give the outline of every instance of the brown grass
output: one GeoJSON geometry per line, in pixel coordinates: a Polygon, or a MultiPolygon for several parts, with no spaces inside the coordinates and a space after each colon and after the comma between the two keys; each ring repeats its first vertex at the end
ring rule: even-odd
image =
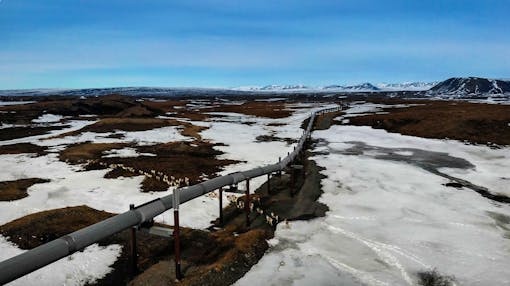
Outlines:
{"type": "Polygon", "coordinates": [[[202,139],[201,135],[199,134],[200,132],[205,130],[208,129],[207,127],[197,126],[189,123],[183,122],[184,127],[185,126],[180,133],[184,136],[192,137],[199,141],[202,139]]]}
{"type": "Polygon", "coordinates": [[[40,155],[44,155],[46,150],[46,147],[36,145],[29,143],[20,143],[16,144],[6,145],[0,146],[0,155],[11,154],[33,153],[40,155]]]}
{"type": "Polygon", "coordinates": [[[12,181],[6,181],[0,182],[0,201],[11,201],[21,199],[28,196],[27,189],[35,184],[42,183],[46,183],[50,180],[35,178],[30,178],[28,179],[23,179],[12,181]]]}
{"type": "Polygon", "coordinates": [[[408,103],[419,103],[424,105],[402,108],[393,108],[385,109],[389,114],[372,115],[350,118],[350,123],[354,125],[366,125],[387,130],[386,131],[428,138],[447,138],[459,140],[466,140],[475,143],[486,144],[489,142],[504,145],[510,145],[510,128],[508,124],[510,121],[510,105],[499,105],[475,103],[443,101],[414,101],[408,103]]]}
{"type": "Polygon", "coordinates": [[[50,210],[32,214],[10,222],[0,227],[0,234],[6,237],[12,242],[16,244],[23,249],[30,249],[72,232],[103,220],[112,216],[114,214],[95,210],[86,206],[79,206],[77,207],[67,207],[62,209],[50,210]]]}
{"type": "Polygon", "coordinates": [[[284,118],[290,116],[292,113],[292,111],[286,109],[284,102],[269,102],[253,101],[249,101],[240,105],[224,105],[206,110],[212,112],[232,112],[261,117],[274,118],[284,118]]]}
{"type": "Polygon", "coordinates": [[[103,152],[114,149],[120,149],[125,147],[130,144],[118,143],[80,143],[72,145],[61,151],[58,158],[62,161],[73,163],[81,163],[87,160],[95,160],[101,158],[103,152]]]}

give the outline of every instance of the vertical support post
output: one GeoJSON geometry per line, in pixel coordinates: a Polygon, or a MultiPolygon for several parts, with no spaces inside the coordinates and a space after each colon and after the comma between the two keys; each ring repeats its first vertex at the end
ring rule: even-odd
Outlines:
{"type": "MultiPolygon", "coordinates": [[[[138,272],[137,263],[137,251],[136,232],[136,228],[137,227],[133,226],[130,231],[131,238],[130,241],[130,245],[131,269],[131,273],[134,277],[138,272]]],[[[130,204],[130,210],[134,210],[134,204],[130,204]]]]}
{"type": "Polygon", "coordinates": [[[267,191],[268,195],[271,194],[271,190],[270,185],[271,174],[269,172],[267,175],[267,191]]]}
{"type": "Polygon", "coordinates": [[[182,279],[181,267],[180,246],[180,237],[179,214],[179,192],[177,188],[173,190],[173,197],[174,219],[174,233],[173,231],[174,239],[174,243],[175,265],[175,270],[176,280],[179,280],[178,281],[182,279]]]}
{"type": "MultiPolygon", "coordinates": [[[[282,175],[281,170],[279,170],[277,174],[278,174],[278,177],[281,177],[281,173],[282,175]]],[[[281,163],[281,157],[279,157],[278,160],[279,163],[281,163]]]]}
{"type": "Polygon", "coordinates": [[[294,196],[295,180],[295,169],[291,167],[290,176],[290,196],[292,197],[294,196]]]}
{"type": "Polygon", "coordinates": [[[223,206],[222,208],[223,202],[223,188],[220,187],[219,190],[219,221],[221,226],[223,226],[223,206]]]}
{"type": "Polygon", "coordinates": [[[246,219],[246,226],[249,227],[250,225],[250,216],[249,218],[250,212],[250,194],[249,183],[249,179],[247,179],[246,182],[245,202],[244,207],[245,207],[246,219]]]}

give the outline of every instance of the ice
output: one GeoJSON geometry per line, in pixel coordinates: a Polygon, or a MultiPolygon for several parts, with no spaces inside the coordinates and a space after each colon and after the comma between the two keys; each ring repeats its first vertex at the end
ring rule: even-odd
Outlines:
{"type": "MultiPolygon", "coordinates": [[[[200,133],[204,139],[219,143],[225,144],[225,146],[217,146],[216,148],[225,153],[220,158],[242,161],[242,163],[226,166],[224,170],[220,173],[222,175],[238,171],[245,171],[259,166],[276,163],[279,157],[283,158],[294,149],[293,145],[281,141],[261,142],[257,142],[256,137],[263,135],[272,135],[282,138],[288,138],[296,140],[302,136],[304,130],[300,128],[303,121],[310,116],[311,112],[321,109],[336,106],[336,104],[310,103],[300,103],[298,104],[287,104],[286,108],[294,111],[290,117],[275,119],[258,117],[238,113],[214,112],[227,117],[215,118],[210,122],[206,122],[209,129],[205,130],[200,133]],[[273,126],[277,124],[281,126],[273,126]]],[[[260,186],[265,180],[265,177],[260,177],[251,180],[250,187],[254,190],[260,186]]]]}
{"type": "MultiPolygon", "coordinates": [[[[279,137],[297,139],[302,135],[301,123],[315,110],[335,106],[334,104],[311,103],[309,104],[297,104],[286,108],[300,107],[305,109],[298,109],[289,117],[277,119],[263,118],[237,113],[212,113],[222,115],[227,117],[216,118],[203,122],[189,121],[195,125],[209,127],[200,133],[204,140],[209,140],[215,143],[222,143],[226,146],[216,146],[217,149],[225,153],[218,158],[242,161],[241,163],[228,165],[218,175],[223,175],[238,171],[243,171],[263,165],[276,163],[278,157],[284,158],[293,149],[293,145],[281,141],[265,142],[256,142],[256,136],[272,134],[279,137]],[[270,126],[271,123],[284,124],[281,126],[270,126]],[[248,125],[246,122],[253,123],[248,125]]],[[[209,195],[198,198],[181,205],[180,212],[180,220],[182,225],[197,228],[205,228],[210,226],[210,222],[218,217],[218,192],[216,191],[209,195]]],[[[266,176],[250,179],[250,190],[255,190],[265,182],[266,176]]],[[[157,217],[162,221],[173,223],[173,212],[166,212],[163,217],[157,217]]],[[[245,190],[247,184],[241,183],[238,189],[245,190]]],[[[224,192],[224,201],[226,206],[228,192],[224,192]]]]}
{"type": "Polygon", "coordinates": [[[69,132],[75,131],[81,129],[86,126],[94,123],[97,121],[75,120],[70,121],[65,124],[70,126],[64,129],[51,131],[46,134],[26,137],[4,141],[0,141],[0,146],[5,145],[21,143],[32,143],[40,145],[44,145],[43,141],[40,140],[48,138],[69,132]]]}
{"type": "Polygon", "coordinates": [[[63,116],[59,115],[49,114],[43,114],[37,118],[32,120],[33,123],[51,123],[58,122],[63,119],[63,116]]]}
{"type": "Polygon", "coordinates": [[[498,149],[494,149],[486,146],[478,145],[467,145],[461,142],[453,140],[448,140],[428,139],[411,136],[405,136],[395,133],[389,133],[384,130],[368,127],[346,126],[334,126],[326,131],[318,131],[315,133],[329,140],[331,148],[336,149],[336,144],[340,143],[338,150],[342,150],[345,142],[362,141],[369,145],[390,148],[416,148],[431,151],[448,153],[451,156],[465,159],[476,167],[469,169],[459,169],[443,168],[439,170],[452,176],[469,181],[474,184],[486,187],[492,193],[504,194],[510,197],[510,191],[508,187],[510,164],[510,148],[506,147],[498,149]]]}
{"type": "Polygon", "coordinates": [[[119,213],[129,210],[129,204],[139,205],[159,197],[170,194],[170,190],[164,192],[150,193],[141,193],[140,188],[143,177],[139,176],[126,178],[122,177],[115,179],[107,179],[103,176],[110,170],[81,171],[81,166],[72,166],[60,161],[57,154],[49,154],[44,156],[32,157],[26,154],[0,156],[0,169],[4,171],[0,173],[0,181],[5,181],[36,177],[52,180],[48,183],[36,184],[28,189],[28,196],[22,199],[10,202],[6,201],[0,203],[1,212],[0,217],[0,225],[32,213],[69,206],[86,205],[96,209],[115,213],[119,213]]]}
{"type": "MultiPolygon", "coordinates": [[[[433,269],[444,275],[453,276],[457,285],[506,285],[510,283],[510,246],[508,242],[510,223],[510,206],[489,200],[468,189],[457,189],[444,186],[449,180],[408,163],[379,159],[373,154],[354,155],[343,152],[353,146],[353,142],[361,142],[373,146],[392,148],[413,148],[446,152],[450,155],[461,156],[475,165],[477,170],[493,170],[492,174],[482,173],[478,179],[497,181],[502,172],[495,169],[502,168],[508,171],[508,149],[496,150],[480,146],[468,146],[456,141],[425,139],[388,133],[366,127],[334,126],[327,130],[314,132],[312,137],[328,141],[315,148],[322,153],[312,158],[324,169],[323,174],[327,176],[322,182],[324,193],[319,200],[330,208],[325,217],[307,221],[299,221],[279,225],[269,251],[236,285],[250,285],[257,279],[264,279],[266,285],[308,285],[317,281],[322,285],[418,285],[417,273],[433,269]]],[[[477,171],[462,171],[471,173],[473,179],[477,179],[477,171]]],[[[401,156],[414,156],[406,152],[401,156]]]]}
{"type": "MultiPolygon", "coordinates": [[[[6,285],[13,286],[18,285],[22,286],[57,285],[85,285],[93,283],[102,278],[112,270],[112,266],[121,253],[122,247],[116,243],[105,247],[94,244],[81,251],[73,254],[67,257],[57,261],[45,267],[35,271],[12,282],[6,285]]],[[[9,242],[0,235],[0,261],[4,260],[24,252],[15,245],[9,242]]]]}
{"type": "Polygon", "coordinates": [[[0,106],[17,105],[27,104],[31,103],[35,103],[35,101],[0,101],[0,106]]]}
{"type": "Polygon", "coordinates": [[[150,157],[156,156],[156,154],[148,153],[138,153],[136,149],[128,147],[127,148],[117,149],[115,149],[103,152],[104,155],[101,157],[106,158],[118,157],[121,158],[133,157],[144,156],[152,156],[150,157]]]}
{"type": "Polygon", "coordinates": [[[51,139],[35,141],[34,144],[45,146],[49,146],[66,145],[85,142],[104,143],[135,143],[140,146],[179,141],[188,141],[192,138],[181,135],[178,126],[168,126],[166,127],[158,128],[142,131],[131,131],[133,132],[120,131],[104,133],[88,132],[83,132],[77,135],[51,139]],[[111,136],[114,135],[119,135],[120,138],[116,138],[111,136]]]}

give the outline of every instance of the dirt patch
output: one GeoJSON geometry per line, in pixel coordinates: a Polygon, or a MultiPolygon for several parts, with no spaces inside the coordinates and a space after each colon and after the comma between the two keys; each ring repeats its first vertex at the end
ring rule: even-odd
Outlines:
{"type": "Polygon", "coordinates": [[[317,130],[325,130],[329,129],[332,124],[336,124],[340,122],[333,120],[337,117],[342,115],[343,113],[342,111],[338,111],[336,112],[326,113],[321,115],[317,117],[315,122],[314,123],[314,129],[317,130]]]}
{"type": "Polygon", "coordinates": [[[42,155],[46,154],[46,148],[44,147],[29,143],[17,143],[19,144],[4,145],[0,146],[0,155],[11,154],[13,154],[34,153],[38,155],[42,155]]]}
{"type": "Polygon", "coordinates": [[[417,274],[419,279],[419,284],[423,286],[448,286],[455,285],[455,278],[452,276],[447,276],[440,274],[437,270],[433,269],[435,270],[423,271],[425,272],[420,272],[417,274]]]}
{"type": "Polygon", "coordinates": [[[105,133],[114,132],[118,130],[123,131],[142,131],[169,126],[176,126],[181,124],[175,120],[170,120],[154,118],[105,118],[93,124],[88,125],[79,130],[68,132],[55,136],[48,138],[49,139],[63,138],[67,136],[75,136],[85,132],[105,133]]]}
{"type": "Polygon", "coordinates": [[[43,135],[55,130],[59,130],[70,127],[67,125],[63,125],[59,126],[40,126],[18,127],[12,127],[8,128],[0,129],[0,141],[10,140],[32,136],[43,135]]]}
{"type": "MultiPolygon", "coordinates": [[[[131,147],[136,148],[138,152],[155,154],[157,156],[145,156],[121,158],[122,157],[102,158],[103,151],[122,148],[130,146],[129,144],[89,143],[84,143],[71,146],[61,152],[59,158],[63,161],[76,164],[86,162],[87,160],[96,161],[86,166],[87,170],[102,169],[106,168],[102,163],[108,166],[115,164],[120,164],[126,167],[134,168],[135,172],[126,171],[120,168],[116,168],[106,174],[104,178],[116,178],[122,176],[126,177],[139,175],[138,170],[142,170],[146,173],[161,173],[175,180],[188,178],[190,184],[198,183],[209,177],[213,177],[217,172],[221,171],[224,166],[239,162],[231,160],[216,159],[223,152],[214,149],[215,144],[204,142],[172,142],[169,143],[146,146],[131,147]]],[[[145,177],[142,183],[142,191],[146,192],[159,191],[166,191],[169,185],[154,176],[149,177],[145,177]]]]}
{"type": "Polygon", "coordinates": [[[207,127],[199,126],[186,122],[179,122],[185,127],[180,131],[181,135],[195,138],[195,140],[199,141],[203,139],[199,133],[209,128],[207,127]]]}
{"type": "Polygon", "coordinates": [[[256,142],[271,142],[278,141],[285,142],[289,144],[292,144],[297,142],[297,140],[296,139],[288,138],[283,138],[272,135],[260,135],[255,138],[256,140],[256,142]]]}
{"type": "Polygon", "coordinates": [[[253,101],[249,101],[239,105],[222,105],[218,107],[214,107],[208,110],[208,112],[231,112],[262,117],[273,118],[273,119],[289,117],[293,112],[287,109],[284,102],[267,102],[253,101]]]}
{"type": "Polygon", "coordinates": [[[6,181],[0,182],[0,201],[11,201],[21,199],[28,196],[27,191],[28,188],[35,184],[42,183],[46,183],[50,180],[35,178],[30,178],[28,179],[23,179],[12,181],[6,181]]]}
{"type": "MultiPolygon", "coordinates": [[[[383,110],[390,114],[376,114],[350,118],[350,124],[355,125],[366,125],[402,134],[428,138],[446,138],[482,144],[494,143],[502,145],[510,145],[510,106],[504,105],[443,101],[407,101],[407,103],[418,103],[423,105],[404,108],[388,108],[383,110]]],[[[385,101],[385,103],[391,103],[391,101],[385,101]]]]}
{"type": "Polygon", "coordinates": [[[113,216],[113,214],[95,210],[86,206],[80,206],[76,207],[68,207],[60,209],[50,210],[32,214],[15,220],[4,225],[0,226],[0,233],[22,249],[31,249],[67,234],[113,216]]]}
{"type": "Polygon", "coordinates": [[[139,102],[133,97],[117,95],[106,95],[108,96],[90,97],[83,99],[76,97],[54,97],[50,96],[46,97],[37,97],[37,102],[30,104],[8,106],[0,107],[0,110],[9,112],[7,113],[0,113],[0,121],[8,123],[21,124],[29,124],[31,120],[36,118],[45,112],[48,113],[74,117],[83,114],[95,114],[100,116],[121,117],[141,116],[154,117],[165,112],[156,108],[152,108],[139,102]]]}
{"type": "Polygon", "coordinates": [[[114,149],[121,149],[125,147],[129,146],[129,144],[119,143],[80,143],[69,146],[65,149],[59,153],[59,160],[73,164],[83,163],[89,160],[95,160],[101,158],[104,152],[114,149]]]}
{"type": "Polygon", "coordinates": [[[157,101],[145,100],[140,103],[144,106],[151,109],[159,110],[165,113],[168,112],[173,112],[181,110],[190,102],[186,100],[173,100],[157,101]]]}

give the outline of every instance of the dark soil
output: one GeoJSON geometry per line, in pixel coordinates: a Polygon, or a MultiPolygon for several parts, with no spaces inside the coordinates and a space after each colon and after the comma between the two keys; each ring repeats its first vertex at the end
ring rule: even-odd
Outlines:
{"type": "Polygon", "coordinates": [[[256,140],[256,142],[269,142],[278,141],[285,142],[289,144],[291,144],[297,142],[297,140],[290,138],[283,138],[272,135],[260,135],[255,138],[256,140]]]}
{"type": "Polygon", "coordinates": [[[0,182],[0,201],[11,201],[21,199],[28,196],[27,189],[35,184],[42,183],[46,183],[50,180],[35,178],[30,178],[28,179],[22,179],[14,181],[6,181],[0,182]]]}
{"type": "Polygon", "coordinates": [[[0,141],[10,140],[15,139],[27,137],[31,136],[42,135],[49,133],[51,131],[64,129],[70,127],[66,125],[60,126],[41,126],[19,127],[12,127],[8,128],[0,129],[0,141]]]}
{"type": "MultiPolygon", "coordinates": [[[[140,153],[153,153],[157,156],[145,156],[122,158],[102,158],[102,153],[107,150],[123,148],[131,145],[128,144],[90,143],[84,143],[73,145],[62,151],[59,156],[60,160],[75,164],[86,162],[88,160],[95,160],[95,163],[89,164],[86,168],[87,170],[98,169],[104,169],[100,162],[108,164],[119,164],[149,173],[153,170],[159,172],[176,179],[189,179],[190,184],[194,184],[202,181],[207,177],[212,177],[225,166],[238,162],[231,160],[217,159],[217,156],[223,154],[222,152],[214,149],[215,144],[199,141],[201,142],[175,142],[146,146],[135,147],[140,153]]],[[[167,191],[168,185],[154,178],[150,178],[146,177],[142,183],[142,191],[146,192],[159,191],[167,191]]],[[[129,176],[138,175],[138,173],[132,173],[118,168],[106,174],[105,178],[116,178],[120,176],[129,176]]]]}
{"type": "Polygon", "coordinates": [[[420,285],[425,286],[448,286],[455,285],[454,281],[455,281],[454,277],[441,275],[436,269],[428,271],[418,273],[419,283],[420,285]]]}
{"type": "MultiPolygon", "coordinates": [[[[386,131],[427,138],[448,138],[462,141],[466,140],[473,143],[484,144],[489,144],[493,143],[501,145],[510,145],[510,128],[508,124],[510,121],[510,105],[501,105],[463,102],[441,101],[405,101],[399,100],[398,103],[417,103],[423,105],[404,108],[389,108],[384,110],[390,114],[376,114],[350,118],[350,124],[355,125],[366,125],[387,130],[386,131]]],[[[395,103],[390,100],[385,100],[381,102],[390,104],[395,103]]]]}
{"type": "Polygon", "coordinates": [[[19,144],[4,145],[0,147],[0,155],[11,154],[33,153],[38,155],[42,155],[46,154],[46,147],[40,146],[34,144],[28,143],[17,143],[19,144]]]}
{"type": "Polygon", "coordinates": [[[77,164],[86,162],[88,160],[96,160],[102,158],[103,152],[115,149],[119,149],[130,146],[129,144],[119,143],[79,143],[68,146],[67,148],[60,152],[59,157],[60,160],[72,164],[77,164]]]}
{"type": "Polygon", "coordinates": [[[261,117],[274,118],[284,118],[290,116],[292,113],[292,111],[286,109],[284,102],[267,102],[253,101],[249,101],[240,105],[223,105],[219,107],[215,107],[207,110],[213,112],[232,112],[261,117]]]}

